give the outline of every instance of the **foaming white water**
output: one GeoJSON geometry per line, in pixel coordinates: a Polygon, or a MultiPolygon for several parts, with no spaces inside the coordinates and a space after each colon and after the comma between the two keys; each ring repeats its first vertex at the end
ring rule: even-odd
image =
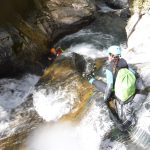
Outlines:
{"type": "Polygon", "coordinates": [[[65,36],[65,37],[58,42],[57,43],[55,46],[57,47],[57,46],[62,44],[60,43],[65,43],[63,42],[68,41],[75,40],[75,42],[72,42],[71,45],[73,44],[74,46],[77,42],[77,38],[81,39],[80,40],[81,42],[78,43],[82,43],[82,41],[81,40],[85,39],[89,39],[87,40],[85,40],[89,42],[90,40],[93,41],[89,43],[95,43],[95,41],[97,45],[97,41],[99,45],[100,44],[105,45],[101,43],[109,43],[110,46],[111,40],[112,42],[114,38],[113,36],[109,34],[105,34],[99,31],[100,32],[94,32],[90,29],[85,29],[81,30],[73,34],[65,36]],[[87,38],[88,37],[90,38],[87,38]],[[108,40],[110,41],[107,41],[108,40]]]}
{"type": "Polygon", "coordinates": [[[82,119],[80,127],[81,126],[87,126],[91,128],[97,132],[99,139],[103,137],[104,137],[105,134],[111,131],[113,124],[113,123],[109,117],[108,111],[106,106],[103,102],[102,97],[103,96],[99,94],[99,102],[97,102],[98,104],[95,103],[95,99],[92,99],[93,106],[91,103],[90,106],[90,111],[87,112],[86,116],[82,119]]]}
{"type": "Polygon", "coordinates": [[[7,128],[9,125],[8,121],[9,119],[9,112],[5,111],[3,107],[0,106],[0,132],[7,128]]]}
{"type": "Polygon", "coordinates": [[[67,51],[70,53],[74,52],[80,54],[94,59],[97,58],[104,57],[104,56],[103,52],[97,49],[94,45],[85,43],[81,43],[83,44],[78,44],[74,46],[71,46],[67,51]]]}
{"type": "Polygon", "coordinates": [[[84,30],[80,30],[80,31],[70,35],[65,36],[65,37],[58,42],[55,46],[56,47],[63,47],[64,43],[66,43],[66,44],[69,48],[65,50],[65,54],[68,55],[67,51],[68,52],[75,52],[92,58],[103,57],[102,49],[105,49],[103,48],[98,49],[98,47],[102,47],[112,45],[110,44],[114,41],[114,37],[113,36],[109,34],[105,34],[99,31],[97,32],[90,29],[82,29],[84,30]]]}
{"type": "Polygon", "coordinates": [[[149,133],[149,137],[150,135],[150,128],[149,130],[150,126],[150,112],[148,111],[143,112],[145,113],[140,114],[140,119],[138,121],[138,126],[144,130],[148,133],[149,133]]]}
{"type": "Polygon", "coordinates": [[[107,141],[106,139],[102,145],[102,149],[105,150],[127,150],[127,149],[124,144],[117,141],[112,141],[109,139],[107,139],[107,141]]]}
{"type": "Polygon", "coordinates": [[[66,122],[67,123],[61,123],[50,126],[51,125],[42,128],[34,133],[29,139],[28,145],[28,149],[31,150],[98,150],[99,144],[98,146],[97,141],[99,141],[99,138],[97,137],[95,132],[88,127],[85,126],[82,128],[77,127],[75,124],[66,122]]]}
{"type": "Polygon", "coordinates": [[[0,94],[0,106],[1,106],[7,109],[11,109],[14,108],[22,103],[25,99],[32,91],[34,86],[37,82],[39,79],[39,77],[34,75],[28,74],[19,79],[1,79],[0,82],[1,93],[0,94]]]}
{"type": "Polygon", "coordinates": [[[106,111],[104,107],[99,108],[99,106],[94,105],[93,104],[91,109],[79,123],[68,122],[58,123],[54,123],[48,124],[40,128],[33,133],[29,138],[27,142],[27,146],[28,150],[99,150],[101,146],[101,150],[126,150],[126,149],[125,145],[121,143],[116,141],[106,140],[103,141],[104,135],[110,131],[111,130],[112,122],[108,117],[106,111]]]}
{"type": "Polygon", "coordinates": [[[131,138],[133,142],[139,145],[146,150],[149,150],[150,144],[150,94],[149,94],[145,102],[140,110],[137,115],[138,119],[138,121],[135,128],[134,129],[131,133],[131,138]]]}
{"type": "Polygon", "coordinates": [[[72,108],[75,101],[77,97],[77,94],[74,88],[66,87],[67,88],[62,87],[58,87],[60,88],[54,91],[53,89],[49,89],[48,93],[46,89],[42,89],[38,91],[34,91],[33,96],[33,103],[36,110],[41,117],[47,121],[54,121],[58,119],[63,115],[69,113],[72,108]]]}
{"type": "Polygon", "coordinates": [[[1,79],[0,82],[0,132],[1,132],[9,126],[9,124],[10,110],[16,107],[21,104],[21,103],[25,101],[26,97],[31,93],[34,88],[34,86],[37,82],[39,79],[39,77],[34,75],[28,74],[19,79],[13,79],[9,78],[1,79]]]}
{"type": "Polygon", "coordinates": [[[150,136],[150,107],[149,109],[150,103],[150,94],[149,94],[146,101],[145,102],[142,107],[138,114],[139,119],[138,120],[137,126],[138,126],[144,130],[149,133],[150,136]],[[148,109],[147,107],[148,105],[148,109]]]}
{"type": "Polygon", "coordinates": [[[99,1],[97,4],[98,10],[98,12],[109,13],[107,12],[112,12],[117,11],[109,7],[102,1],[103,2],[99,1]]]}
{"type": "Polygon", "coordinates": [[[82,133],[81,135],[86,142],[84,143],[90,143],[87,146],[92,148],[93,146],[93,150],[127,150],[126,146],[124,143],[117,141],[108,139],[108,135],[111,134],[112,128],[114,127],[114,123],[112,121],[109,116],[108,110],[105,104],[102,99],[103,99],[101,94],[99,92],[99,98],[96,102],[94,97],[92,98],[90,104],[89,102],[90,108],[87,109],[89,110],[83,118],[78,126],[78,128],[82,133]],[[91,134],[90,139],[89,136],[90,135],[88,131],[91,131],[95,134],[91,134]],[[85,130],[82,129],[86,128],[85,129],[85,130]],[[93,144],[90,144],[91,142],[93,144]],[[87,132],[86,130],[87,128],[87,132]]]}

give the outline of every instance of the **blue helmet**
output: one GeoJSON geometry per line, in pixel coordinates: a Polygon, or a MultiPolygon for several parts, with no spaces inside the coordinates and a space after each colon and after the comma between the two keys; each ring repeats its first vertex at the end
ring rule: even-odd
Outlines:
{"type": "Polygon", "coordinates": [[[108,53],[111,54],[116,55],[114,56],[121,55],[121,50],[120,46],[112,45],[114,46],[110,46],[108,49],[108,53]]]}

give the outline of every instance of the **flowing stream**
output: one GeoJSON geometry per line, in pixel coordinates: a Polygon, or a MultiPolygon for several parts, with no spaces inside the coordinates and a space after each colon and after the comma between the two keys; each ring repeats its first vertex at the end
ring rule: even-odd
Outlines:
{"type": "MultiPolygon", "coordinates": [[[[58,86],[58,89],[50,89],[52,88],[44,89],[34,90],[34,86],[38,81],[40,77],[33,75],[25,75],[24,77],[18,80],[16,79],[0,79],[0,88],[2,89],[0,95],[0,113],[1,111],[0,120],[0,131],[2,131],[8,127],[9,121],[9,110],[21,104],[30,93],[33,93],[33,100],[34,106],[39,115],[47,122],[51,122],[45,124],[30,135],[27,141],[27,150],[132,150],[142,150],[147,149],[148,143],[141,145],[129,136],[118,131],[114,126],[114,124],[109,117],[108,111],[103,101],[103,94],[95,90],[95,94],[91,98],[84,109],[79,117],[76,122],[72,122],[71,119],[66,122],[62,123],[57,123],[57,120],[63,115],[68,113],[75,105],[76,91],[73,87],[67,87],[63,88],[58,86]]],[[[115,44],[120,45],[123,49],[126,48],[126,37],[125,30],[126,22],[122,20],[117,16],[101,15],[98,14],[96,20],[90,25],[86,27],[78,32],[71,35],[66,36],[58,42],[55,46],[57,47],[59,46],[66,50],[63,55],[71,55],[72,51],[78,53],[94,59],[98,57],[103,57],[107,54],[106,50],[110,45],[115,44]]],[[[103,68],[101,68],[100,75],[104,77],[103,68]]],[[[139,114],[144,114],[143,108],[139,114]]],[[[71,85],[76,84],[73,80],[71,85]]],[[[139,130],[134,132],[136,133],[140,132],[139,130]]],[[[147,124],[149,125],[149,120],[147,124]]],[[[146,116],[150,116],[149,114],[146,116]]]]}

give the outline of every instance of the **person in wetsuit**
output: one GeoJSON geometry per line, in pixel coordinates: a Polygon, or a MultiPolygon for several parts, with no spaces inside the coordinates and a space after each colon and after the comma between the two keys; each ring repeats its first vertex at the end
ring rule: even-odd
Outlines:
{"type": "Polygon", "coordinates": [[[55,59],[63,53],[62,49],[61,48],[55,49],[56,48],[51,48],[50,51],[49,55],[48,60],[50,60],[51,63],[54,62],[55,59]]]}
{"type": "MultiPolygon", "coordinates": [[[[115,95],[114,87],[116,79],[117,74],[120,69],[125,68],[129,69],[135,76],[137,78],[138,78],[138,74],[129,67],[125,59],[121,58],[121,48],[118,46],[115,45],[108,48],[108,61],[106,67],[106,78],[107,84],[105,88],[104,101],[108,106],[109,100],[114,99],[115,99],[115,103],[116,105],[115,109],[119,119],[124,126],[125,127],[127,127],[131,125],[134,126],[136,122],[136,119],[134,115],[135,106],[138,106],[134,103],[138,103],[140,101],[145,99],[145,95],[136,92],[133,96],[132,96],[124,103],[123,104],[120,100],[119,101],[115,95]]],[[[102,87],[103,85],[101,81],[96,79],[95,78],[95,77],[91,75],[92,76],[88,77],[89,83],[93,84],[98,90],[102,91],[103,87],[102,87]]]]}

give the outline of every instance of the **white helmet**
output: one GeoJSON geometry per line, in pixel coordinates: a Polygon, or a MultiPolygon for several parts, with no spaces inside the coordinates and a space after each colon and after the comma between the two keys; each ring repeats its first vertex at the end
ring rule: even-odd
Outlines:
{"type": "Polygon", "coordinates": [[[121,55],[121,50],[120,46],[112,45],[114,46],[110,46],[108,49],[108,53],[111,54],[116,55],[114,56],[121,55]]]}

